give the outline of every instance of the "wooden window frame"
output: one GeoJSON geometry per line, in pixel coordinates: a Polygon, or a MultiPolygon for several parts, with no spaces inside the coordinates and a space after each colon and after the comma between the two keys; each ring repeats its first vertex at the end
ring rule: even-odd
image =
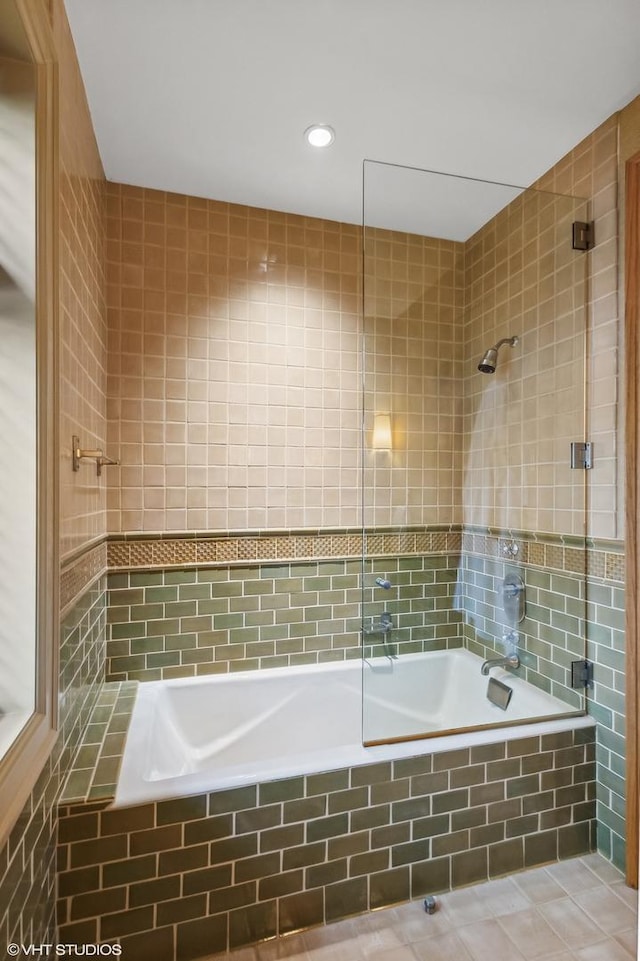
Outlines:
{"type": "Polygon", "coordinates": [[[36,666],[34,713],[0,762],[0,844],[4,843],[27,801],[51,754],[57,735],[59,648],[59,534],[58,467],[58,364],[57,356],[58,274],[58,76],[54,42],[47,4],[40,0],[14,0],[30,47],[36,80],[36,313],[37,429],[36,666]]]}

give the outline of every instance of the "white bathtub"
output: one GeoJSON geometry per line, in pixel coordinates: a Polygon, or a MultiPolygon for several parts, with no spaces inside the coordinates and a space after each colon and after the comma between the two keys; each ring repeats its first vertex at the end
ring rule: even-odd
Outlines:
{"type": "Polygon", "coordinates": [[[532,718],[536,722],[526,727],[527,736],[594,724],[590,718],[577,715],[566,704],[499,668],[491,674],[514,689],[506,712],[486,700],[488,678],[480,675],[481,660],[466,650],[458,650],[404,656],[393,661],[383,658],[365,663],[364,735],[367,742],[437,734],[442,731],[477,728],[466,733],[446,734],[419,744],[414,740],[363,747],[362,662],[356,661],[139,684],[113,806],[125,806],[164,798],[184,796],[287,777],[497,741],[526,733],[517,725],[532,718]]]}

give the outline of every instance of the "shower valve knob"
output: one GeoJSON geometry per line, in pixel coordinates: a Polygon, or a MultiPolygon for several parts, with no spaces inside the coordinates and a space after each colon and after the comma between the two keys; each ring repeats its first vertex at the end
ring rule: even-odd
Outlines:
{"type": "Polygon", "coordinates": [[[391,588],[391,581],[382,577],[377,577],[375,580],[375,584],[383,589],[388,590],[391,588]]]}

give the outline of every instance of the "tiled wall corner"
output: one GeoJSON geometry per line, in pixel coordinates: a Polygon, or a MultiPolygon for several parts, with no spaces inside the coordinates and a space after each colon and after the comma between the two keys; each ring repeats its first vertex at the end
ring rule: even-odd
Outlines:
{"type": "Polygon", "coordinates": [[[106,609],[107,593],[106,575],[103,575],[79,600],[61,623],[59,721],[61,730],[64,734],[62,742],[62,769],[66,773],[81,740],[105,674],[106,639],[107,613],[106,609]]]}
{"type": "MultiPolygon", "coordinates": [[[[596,721],[598,840],[598,850],[624,871],[626,851],[625,802],[625,682],[624,571],[618,561],[624,558],[621,545],[608,542],[602,545],[594,545],[609,548],[587,552],[586,568],[600,573],[587,576],[530,565],[507,564],[491,557],[463,553],[462,577],[460,602],[464,612],[463,634],[465,646],[481,657],[492,656],[495,650],[503,651],[504,615],[500,607],[500,585],[506,571],[517,570],[526,584],[526,618],[519,627],[522,674],[533,684],[561,698],[579,710],[583,697],[570,688],[570,663],[586,657],[594,663],[594,684],[587,691],[586,710],[596,721]]],[[[530,550],[529,557],[538,560],[536,550],[530,550]]]]}
{"type": "Polygon", "coordinates": [[[620,324],[619,283],[619,247],[622,233],[619,221],[618,143],[619,117],[615,114],[574,148],[535,185],[541,188],[590,199],[589,218],[594,221],[596,244],[586,255],[589,280],[588,348],[590,358],[587,373],[587,432],[598,453],[589,477],[588,531],[592,537],[621,538],[624,534],[623,463],[620,457],[620,358],[622,332],[620,324]]]}
{"type": "Polygon", "coordinates": [[[60,60],[60,169],[59,244],[60,489],[61,496],[60,553],[63,558],[106,532],[106,477],[98,478],[87,461],[76,474],[71,465],[72,435],[79,435],[81,447],[106,449],[106,361],[107,339],[105,291],[105,180],[96,144],[82,80],[62,0],[55,0],[53,7],[53,27],[60,60]]]}
{"type": "Polygon", "coordinates": [[[594,799],[593,728],[588,728],[316,774],[111,811],[104,802],[70,805],[61,810],[59,916],[61,941],[100,942],[118,940],[131,958],[152,955],[159,961],[195,958],[408,899],[431,894],[592,850],[594,799]]]}
{"type": "Polygon", "coordinates": [[[571,661],[585,657],[585,585],[584,576],[555,573],[534,567],[507,563],[497,559],[465,555],[463,559],[461,593],[461,602],[464,612],[464,629],[465,645],[482,659],[504,653],[505,616],[502,606],[502,585],[506,574],[515,573],[524,580],[526,596],[525,618],[516,628],[519,635],[518,647],[521,665],[517,673],[535,686],[559,698],[576,711],[582,708],[585,698],[571,687],[571,661]]]}
{"type": "Polygon", "coordinates": [[[625,690],[624,585],[604,579],[590,579],[587,583],[587,655],[594,663],[594,685],[588,696],[588,711],[597,721],[596,764],[597,794],[598,850],[624,872],[626,852],[626,813],[625,809],[626,789],[625,781],[626,771],[625,735],[626,731],[625,690]]]}
{"type": "Polygon", "coordinates": [[[124,682],[108,682],[102,685],[86,724],[79,744],[74,756],[71,769],[63,787],[60,799],[61,804],[114,798],[128,730],[136,695],[137,682],[124,682]]]}

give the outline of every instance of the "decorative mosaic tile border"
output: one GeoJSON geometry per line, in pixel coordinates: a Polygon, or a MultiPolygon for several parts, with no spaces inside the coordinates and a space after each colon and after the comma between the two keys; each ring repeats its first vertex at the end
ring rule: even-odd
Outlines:
{"type": "Polygon", "coordinates": [[[179,567],[271,561],[302,560],[354,557],[369,556],[453,553],[465,552],[509,560],[518,563],[624,582],[625,560],[623,542],[586,540],[575,537],[467,528],[451,526],[433,529],[381,530],[367,532],[364,543],[360,531],[274,532],[213,536],[204,533],[178,537],[172,535],[111,537],[108,543],[108,564],[110,570],[129,570],[139,568],[179,567]],[[504,544],[515,545],[518,551],[514,558],[503,553],[504,544]]]}
{"type": "Polygon", "coordinates": [[[331,559],[362,556],[363,550],[369,556],[460,552],[461,534],[459,529],[439,527],[431,530],[424,528],[398,531],[388,530],[367,532],[365,544],[359,530],[269,532],[249,534],[175,536],[108,538],[108,564],[110,570],[124,570],[138,568],[180,567],[272,561],[331,559]]]}
{"type": "Polygon", "coordinates": [[[625,558],[623,541],[587,541],[571,537],[446,526],[433,528],[368,531],[364,538],[359,530],[260,532],[218,535],[202,532],[177,536],[172,534],[144,535],[113,535],[66,562],[61,573],[61,605],[63,614],[97,577],[106,571],[117,571],[199,567],[280,561],[357,558],[364,553],[366,557],[422,555],[464,552],[577,574],[623,583],[625,578],[625,558]],[[514,558],[504,553],[505,544],[515,545],[518,551],[514,558]]]}
{"type": "Polygon", "coordinates": [[[571,574],[585,574],[590,577],[599,578],[623,583],[625,579],[625,557],[623,541],[584,539],[568,535],[536,534],[520,531],[487,531],[487,529],[466,527],[462,532],[461,548],[464,553],[498,559],[517,565],[529,565],[571,574]]]}

